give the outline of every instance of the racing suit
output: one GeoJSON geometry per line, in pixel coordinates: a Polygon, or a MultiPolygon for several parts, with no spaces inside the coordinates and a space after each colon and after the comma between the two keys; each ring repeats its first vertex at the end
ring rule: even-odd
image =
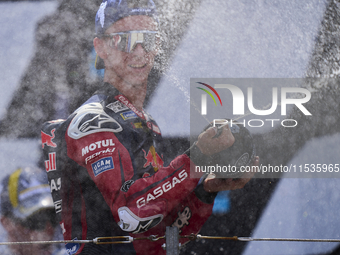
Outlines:
{"type": "MultiPolygon", "coordinates": [[[[211,213],[215,194],[206,193],[199,179],[190,178],[190,159],[186,154],[180,155],[170,162],[166,157],[166,152],[162,146],[162,139],[160,129],[149,114],[134,107],[125,96],[121,94],[110,84],[104,83],[103,88],[94,95],[65,120],[58,120],[45,123],[41,132],[45,164],[56,212],[62,228],[65,240],[90,240],[99,237],[130,235],[134,237],[147,237],[151,235],[164,236],[166,226],[177,226],[182,236],[197,233],[211,213]]],[[[147,240],[137,240],[129,244],[81,244],[69,243],[65,246],[69,254],[166,254],[161,246],[165,241],[161,239],[154,242],[147,240]]],[[[180,239],[181,244],[189,239],[180,239]]]]}

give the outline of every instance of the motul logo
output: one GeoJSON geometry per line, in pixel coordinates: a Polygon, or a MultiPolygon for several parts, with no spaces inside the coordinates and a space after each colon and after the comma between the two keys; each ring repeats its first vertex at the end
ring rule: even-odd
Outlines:
{"type": "Polygon", "coordinates": [[[91,151],[93,151],[97,149],[97,148],[99,149],[103,147],[115,146],[115,144],[112,139],[108,139],[100,141],[93,143],[92,143],[84,148],[82,148],[82,157],[91,151]]]}
{"type": "Polygon", "coordinates": [[[49,153],[49,160],[46,160],[45,163],[45,167],[47,172],[56,170],[56,154],[54,151],[53,153],[49,153]]]}

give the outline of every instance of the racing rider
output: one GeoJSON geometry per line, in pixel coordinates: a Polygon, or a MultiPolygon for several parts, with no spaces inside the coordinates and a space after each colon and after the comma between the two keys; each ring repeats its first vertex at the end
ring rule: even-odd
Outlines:
{"type": "MultiPolygon", "coordinates": [[[[104,0],[100,6],[95,19],[96,36],[93,41],[97,56],[97,68],[105,66],[104,83],[101,89],[97,92],[65,120],[52,121],[44,124],[42,131],[42,145],[44,149],[45,165],[48,175],[56,212],[59,218],[65,240],[93,239],[99,237],[130,235],[134,237],[146,237],[152,235],[164,236],[166,226],[177,226],[181,234],[197,233],[211,213],[216,191],[241,188],[252,176],[237,181],[205,178],[198,179],[190,178],[190,157],[186,154],[180,155],[171,161],[162,149],[162,140],[160,128],[148,113],[142,108],[147,90],[147,80],[159,47],[158,17],[152,0],[139,1],[125,0],[104,0]]],[[[160,247],[165,241],[138,240],[130,244],[119,244],[105,245],[68,243],[66,247],[70,254],[161,254],[166,252],[160,247]]],[[[215,139],[216,129],[211,128],[201,134],[193,152],[201,158],[230,147],[235,141],[229,129],[226,125],[221,135],[215,139]]],[[[181,243],[189,241],[181,238],[181,243]]]]}

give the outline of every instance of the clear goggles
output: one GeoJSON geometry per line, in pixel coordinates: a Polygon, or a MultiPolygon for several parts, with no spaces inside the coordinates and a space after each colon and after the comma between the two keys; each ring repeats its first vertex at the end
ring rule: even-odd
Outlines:
{"type": "Polygon", "coordinates": [[[109,43],[110,47],[120,50],[120,51],[129,53],[134,50],[134,49],[139,43],[143,47],[146,52],[149,52],[156,49],[158,45],[160,36],[159,35],[158,31],[148,31],[145,30],[141,31],[132,31],[113,33],[109,34],[105,34],[101,37],[111,38],[109,43]]]}

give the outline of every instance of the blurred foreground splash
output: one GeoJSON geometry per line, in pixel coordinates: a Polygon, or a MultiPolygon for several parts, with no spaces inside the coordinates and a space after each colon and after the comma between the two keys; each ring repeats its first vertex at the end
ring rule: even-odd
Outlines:
{"type": "MultiPolygon", "coordinates": [[[[60,6],[56,12],[40,21],[36,30],[36,53],[21,80],[19,88],[15,93],[5,116],[0,123],[0,136],[14,138],[38,138],[40,134],[40,128],[42,123],[48,120],[59,118],[65,118],[87,99],[98,87],[101,82],[100,75],[94,75],[89,64],[91,62],[92,42],[94,35],[94,19],[95,13],[101,1],[82,0],[82,4],[77,0],[65,0],[60,2],[60,6]]],[[[296,120],[301,124],[295,129],[286,129],[279,127],[268,133],[255,135],[257,150],[263,164],[279,165],[288,163],[306,142],[314,138],[334,134],[340,132],[340,95],[338,78],[340,73],[340,1],[331,0],[328,3],[306,74],[306,81],[304,86],[312,92],[312,100],[306,106],[314,116],[312,118],[306,117],[298,110],[294,110],[288,117],[296,120]],[[323,78],[317,83],[307,77],[323,78]]],[[[257,179],[241,190],[236,191],[229,194],[231,206],[227,215],[213,215],[201,231],[208,235],[227,235],[250,236],[258,220],[278,181],[277,179],[269,179],[263,180],[257,179]]],[[[169,65],[176,49],[184,35],[201,1],[167,1],[163,0],[156,3],[159,9],[163,40],[162,51],[150,76],[149,92],[146,103],[150,100],[150,96],[169,65]]],[[[184,252],[192,254],[240,254],[246,243],[223,244],[219,241],[213,241],[208,244],[201,241],[195,241],[186,246],[184,252]]],[[[177,138],[170,141],[175,146],[187,146],[187,138],[177,138]]]]}

